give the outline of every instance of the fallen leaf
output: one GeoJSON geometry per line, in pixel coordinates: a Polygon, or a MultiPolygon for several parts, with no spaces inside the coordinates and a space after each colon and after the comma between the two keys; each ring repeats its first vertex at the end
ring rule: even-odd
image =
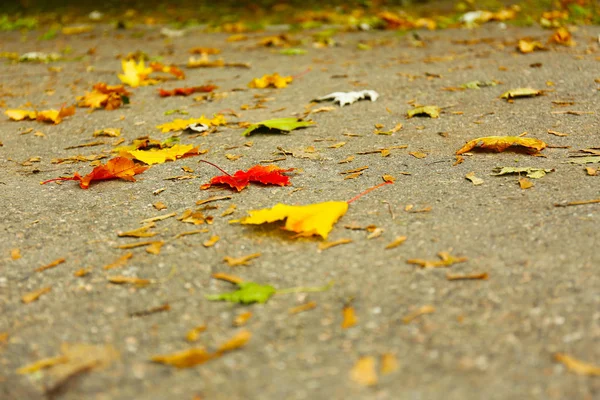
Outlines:
{"type": "Polygon", "coordinates": [[[216,236],[212,236],[209,240],[207,240],[202,243],[204,247],[211,247],[215,245],[220,239],[220,237],[215,235],[216,236]]]}
{"type": "Polygon", "coordinates": [[[466,257],[454,257],[448,252],[444,251],[437,253],[441,260],[433,260],[411,259],[407,260],[407,263],[411,264],[418,265],[422,268],[443,268],[448,267],[456,263],[466,262],[469,259],[466,257]]]}
{"type": "Polygon", "coordinates": [[[473,183],[474,186],[480,185],[484,183],[484,180],[475,176],[475,172],[469,172],[469,173],[465,175],[465,178],[469,180],[473,183]]]}
{"type": "Polygon", "coordinates": [[[409,152],[409,156],[410,155],[416,158],[421,159],[426,158],[427,156],[427,154],[419,151],[415,151],[413,152],[409,152]]]}
{"type": "Polygon", "coordinates": [[[401,319],[404,324],[408,324],[418,317],[426,314],[430,314],[435,312],[435,307],[434,307],[430,305],[425,305],[412,312],[408,314],[401,319]]]}
{"type": "Polygon", "coordinates": [[[144,172],[148,167],[136,165],[132,160],[124,157],[116,157],[108,161],[106,165],[100,165],[94,168],[91,173],[83,177],[82,177],[76,172],[73,177],[59,178],[48,180],[41,183],[44,184],[55,181],[61,181],[70,180],[79,181],[80,187],[83,189],[88,189],[91,182],[94,181],[118,178],[130,181],[136,181],[133,177],[135,175],[144,172]]]}
{"type": "Polygon", "coordinates": [[[249,211],[250,216],[243,218],[240,222],[243,224],[257,224],[270,223],[275,221],[287,219],[284,229],[298,233],[298,236],[305,236],[318,235],[326,239],[333,226],[338,219],[345,214],[348,208],[348,203],[341,201],[331,201],[327,202],[299,206],[291,206],[279,203],[270,209],[254,210],[249,211]]]}
{"type": "Polygon", "coordinates": [[[522,54],[531,53],[537,50],[545,50],[543,44],[538,41],[536,41],[528,39],[520,39],[517,44],[517,48],[522,54]]]}
{"type": "Polygon", "coordinates": [[[265,130],[269,133],[274,133],[270,131],[288,132],[300,128],[307,127],[315,123],[311,121],[302,121],[297,118],[281,118],[275,119],[267,120],[256,123],[249,125],[245,131],[243,132],[243,136],[249,136],[258,130],[265,130]]]}
{"type": "Polygon", "coordinates": [[[404,243],[407,239],[407,236],[397,236],[392,242],[385,246],[385,249],[391,249],[399,246],[404,243]]]}
{"type": "Polygon", "coordinates": [[[563,133],[548,129],[547,132],[549,134],[556,135],[554,136],[565,137],[569,135],[564,133],[563,133]]]}
{"type": "Polygon", "coordinates": [[[254,78],[248,85],[249,88],[265,88],[269,87],[280,88],[284,88],[293,81],[293,76],[281,76],[277,73],[270,75],[266,74],[261,78],[254,78]]]}
{"type": "Polygon", "coordinates": [[[199,47],[194,47],[189,50],[190,55],[191,54],[204,54],[211,55],[220,54],[221,50],[217,48],[199,47]]]}
{"type": "Polygon", "coordinates": [[[104,83],[98,83],[93,86],[92,92],[86,92],[85,95],[77,98],[79,107],[88,107],[93,109],[98,108],[103,108],[107,110],[113,110],[119,108],[124,104],[128,104],[131,93],[126,90],[123,85],[119,85],[109,86],[104,83]]]}
{"type": "Polygon", "coordinates": [[[202,54],[200,58],[196,58],[192,57],[189,58],[187,64],[186,63],[187,68],[206,68],[227,67],[250,68],[250,63],[232,62],[226,62],[222,59],[214,60],[210,60],[207,54],[202,54]]]}
{"type": "Polygon", "coordinates": [[[212,278],[226,281],[232,283],[237,284],[243,282],[243,279],[239,277],[232,275],[224,273],[213,273],[212,278]]]}
{"type": "Polygon", "coordinates": [[[248,265],[249,261],[255,258],[261,257],[261,253],[254,253],[245,256],[236,258],[228,256],[224,257],[223,261],[224,261],[231,267],[237,266],[248,265]]]}
{"type": "Polygon", "coordinates": [[[35,362],[27,365],[20,368],[15,371],[19,374],[27,374],[39,371],[39,370],[48,368],[59,364],[68,362],[68,358],[63,355],[60,356],[42,359],[35,362]]]}
{"type": "Polygon", "coordinates": [[[354,241],[352,239],[344,238],[331,242],[323,242],[319,243],[318,248],[319,252],[336,246],[351,243],[354,241]]]}
{"type": "Polygon", "coordinates": [[[237,315],[234,319],[233,322],[233,326],[236,327],[240,327],[246,325],[247,321],[252,317],[252,312],[248,311],[237,315]]]}
{"type": "Polygon", "coordinates": [[[82,25],[68,26],[63,27],[61,31],[65,35],[76,35],[93,31],[94,27],[93,25],[87,25],[86,24],[82,25]]]}
{"type": "Polygon", "coordinates": [[[594,168],[590,167],[586,167],[585,169],[588,176],[597,176],[598,174],[598,170],[594,168]]]}
{"type": "Polygon", "coordinates": [[[91,273],[92,269],[90,268],[81,268],[73,273],[74,276],[77,277],[83,277],[91,273]]]}
{"type": "Polygon", "coordinates": [[[555,207],[559,207],[574,206],[591,204],[600,203],[600,199],[592,199],[594,200],[575,201],[563,203],[555,203],[554,205],[555,207]]]}
{"type": "Polygon", "coordinates": [[[460,274],[453,274],[447,273],[446,275],[446,279],[451,281],[454,280],[487,280],[489,277],[488,273],[482,273],[460,274]]]}
{"type": "Polygon", "coordinates": [[[149,281],[151,280],[134,277],[122,276],[110,276],[112,277],[108,277],[108,281],[115,284],[132,284],[139,287],[143,287],[148,285],[152,282],[149,281]]]}
{"type": "Polygon", "coordinates": [[[159,233],[153,232],[148,232],[148,230],[156,226],[155,225],[154,223],[150,223],[139,228],[132,230],[124,232],[118,232],[117,235],[119,237],[133,237],[137,238],[148,237],[152,237],[158,234],[159,233]]]}
{"type": "Polygon", "coordinates": [[[64,258],[60,258],[55,260],[50,263],[43,266],[39,267],[34,270],[37,272],[41,272],[55,267],[65,262],[67,260],[64,258]]]}
{"type": "Polygon", "coordinates": [[[9,118],[13,120],[20,121],[26,119],[32,120],[36,120],[40,122],[51,122],[55,124],[59,124],[63,118],[74,115],[75,111],[75,106],[67,107],[63,106],[60,110],[55,110],[53,109],[36,112],[37,111],[32,111],[13,109],[6,110],[5,113],[9,118]]]}
{"type": "Polygon", "coordinates": [[[282,173],[293,171],[295,168],[283,169],[273,165],[266,166],[256,165],[247,170],[248,171],[239,170],[232,175],[224,175],[213,177],[210,182],[210,183],[202,187],[207,188],[213,185],[223,184],[228,185],[239,192],[248,186],[250,182],[258,182],[267,185],[271,184],[272,185],[285,186],[291,184],[288,176],[287,176],[282,173]]]}
{"type": "Polygon", "coordinates": [[[378,383],[378,379],[375,367],[375,358],[371,356],[364,356],[359,359],[354,366],[350,372],[350,378],[355,382],[363,386],[372,386],[378,383]]]}
{"type": "Polygon", "coordinates": [[[237,290],[232,292],[213,295],[205,295],[205,298],[210,301],[225,301],[244,304],[259,303],[266,303],[272,295],[276,294],[276,290],[273,286],[267,285],[263,285],[252,282],[239,282],[237,290]]]}
{"type": "Polygon", "coordinates": [[[16,248],[10,250],[10,256],[12,260],[16,260],[21,258],[21,254],[20,249],[16,248]]]}
{"type": "Polygon", "coordinates": [[[341,326],[342,329],[347,329],[351,327],[356,325],[358,322],[357,316],[356,318],[354,307],[350,306],[344,306],[343,310],[342,311],[343,318],[341,326]]]}
{"type": "Polygon", "coordinates": [[[578,375],[591,376],[600,376],[600,367],[577,359],[570,356],[564,353],[554,353],[554,360],[563,364],[572,372],[578,375]]]}
{"type": "Polygon", "coordinates": [[[600,156],[587,156],[585,157],[579,157],[575,159],[566,161],[561,163],[578,164],[599,163],[600,163],[600,156]]]}
{"type": "Polygon", "coordinates": [[[512,89],[502,94],[500,97],[501,98],[508,100],[516,98],[527,97],[533,97],[541,95],[542,91],[530,88],[515,88],[517,89],[512,89]]]}
{"type": "Polygon", "coordinates": [[[501,152],[512,146],[518,146],[523,147],[532,153],[536,153],[544,149],[548,145],[539,139],[511,136],[491,136],[487,137],[483,137],[472,140],[468,142],[454,154],[460,155],[467,152],[475,148],[481,148],[492,151],[501,152]]]}
{"type": "Polygon", "coordinates": [[[573,46],[576,44],[567,28],[563,27],[560,27],[553,33],[548,42],[559,44],[566,46],[573,46]]]}
{"type": "Polygon", "coordinates": [[[156,210],[160,211],[169,208],[162,202],[157,202],[153,204],[153,206],[156,210]]]}
{"type": "Polygon", "coordinates": [[[417,107],[411,110],[407,111],[407,118],[411,118],[415,116],[421,116],[425,115],[428,116],[432,118],[438,118],[440,114],[441,110],[441,108],[437,106],[432,105],[428,106],[417,107]]]}
{"type": "Polygon", "coordinates": [[[132,87],[136,87],[158,83],[154,80],[148,79],[148,77],[154,70],[150,67],[146,67],[143,59],[136,63],[136,61],[132,59],[133,60],[122,60],[122,64],[123,74],[118,74],[118,78],[124,83],[132,87]]]}
{"type": "Polygon", "coordinates": [[[554,172],[556,169],[546,169],[527,167],[496,167],[493,172],[492,176],[499,176],[509,174],[526,174],[527,178],[538,179],[544,177],[547,173],[554,172]]]}
{"type": "Polygon", "coordinates": [[[145,249],[146,252],[150,254],[156,255],[160,254],[160,253],[162,246],[166,243],[163,241],[155,241],[148,245],[145,249]]]}
{"type": "Polygon", "coordinates": [[[373,102],[378,99],[379,95],[376,91],[372,90],[362,90],[364,91],[344,92],[335,92],[312,100],[318,102],[331,100],[335,103],[337,102],[341,107],[352,104],[359,100],[368,99],[373,102]]]}
{"type": "Polygon", "coordinates": [[[132,157],[149,165],[165,163],[167,160],[174,161],[181,158],[197,155],[199,154],[200,150],[192,144],[186,145],[175,144],[171,147],[159,149],[154,148],[147,150],[132,150],[125,152],[132,157]]]}
{"type": "Polygon", "coordinates": [[[221,126],[226,124],[226,120],[222,114],[217,114],[211,119],[207,118],[203,115],[199,118],[194,118],[185,120],[181,119],[176,119],[171,122],[156,126],[156,128],[160,129],[162,133],[167,133],[167,132],[184,130],[191,125],[196,124],[203,124],[212,127],[221,126]]]}
{"type": "Polygon", "coordinates": [[[288,311],[289,314],[296,314],[307,311],[311,310],[317,307],[317,303],[313,301],[311,301],[304,304],[299,305],[295,307],[290,308],[288,311]]]}
{"type": "Polygon", "coordinates": [[[396,357],[393,353],[384,353],[381,357],[381,373],[382,375],[386,375],[391,373],[395,371],[399,368],[399,364],[396,357]]]}
{"type": "Polygon", "coordinates": [[[93,137],[102,137],[100,136],[107,137],[119,137],[121,134],[121,129],[115,128],[106,128],[104,129],[97,130],[93,133],[93,137]]]}
{"type": "Polygon", "coordinates": [[[475,81],[471,81],[461,85],[461,88],[474,89],[479,89],[482,87],[490,87],[495,86],[499,83],[498,82],[493,80],[491,81],[481,81],[477,80],[475,81]]]}
{"type": "Polygon", "coordinates": [[[204,85],[200,86],[190,87],[176,88],[171,90],[159,89],[159,94],[161,97],[182,96],[188,96],[194,93],[209,93],[213,91],[218,88],[216,85],[204,85]]]}
{"type": "Polygon", "coordinates": [[[201,325],[197,326],[189,331],[186,335],[186,340],[189,342],[193,342],[197,341],[201,333],[205,331],[207,328],[207,326],[203,324],[204,325],[201,325]]]}
{"type": "Polygon", "coordinates": [[[141,317],[150,315],[161,312],[168,311],[172,308],[171,307],[168,303],[164,303],[164,304],[159,306],[153,307],[149,309],[144,310],[130,313],[129,316],[132,317],[141,317]]]}
{"type": "Polygon", "coordinates": [[[46,287],[39,289],[29,293],[21,297],[22,302],[26,304],[36,301],[40,297],[45,294],[51,291],[51,287],[46,287]]]}

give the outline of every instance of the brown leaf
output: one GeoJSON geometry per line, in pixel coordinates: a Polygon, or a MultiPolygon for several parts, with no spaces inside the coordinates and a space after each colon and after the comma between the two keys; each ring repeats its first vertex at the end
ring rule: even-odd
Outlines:
{"type": "Polygon", "coordinates": [[[151,280],[134,277],[120,276],[110,276],[112,277],[108,277],[109,282],[116,284],[131,284],[135,285],[139,287],[143,287],[148,285],[152,282],[149,281],[151,280]]]}
{"type": "Polygon", "coordinates": [[[39,371],[39,370],[48,368],[58,364],[67,362],[68,358],[63,355],[60,356],[42,359],[27,365],[20,368],[15,371],[19,374],[27,374],[39,371]]]}
{"type": "Polygon", "coordinates": [[[403,324],[407,324],[411,322],[415,319],[422,315],[427,314],[433,313],[435,312],[435,308],[433,306],[429,305],[425,305],[414,311],[408,314],[404,317],[402,318],[403,324]]]}
{"type": "Polygon", "coordinates": [[[55,267],[65,262],[67,260],[64,258],[59,258],[46,265],[39,267],[34,271],[39,272],[41,272],[55,267]]]}
{"type": "Polygon", "coordinates": [[[223,261],[224,261],[231,267],[237,266],[248,265],[249,261],[253,259],[261,256],[261,253],[254,253],[252,254],[236,258],[230,257],[228,256],[224,257],[223,261]]]}
{"type": "Polygon", "coordinates": [[[155,232],[148,232],[148,229],[155,227],[155,223],[151,223],[149,224],[141,227],[130,231],[122,232],[118,232],[118,237],[136,237],[134,238],[151,237],[157,235],[157,233],[155,232]]]}
{"type": "Polygon", "coordinates": [[[243,282],[243,279],[239,277],[232,275],[224,273],[213,273],[212,278],[221,280],[236,284],[243,282]]]}
{"type": "Polygon", "coordinates": [[[353,240],[348,238],[343,238],[338,240],[330,242],[323,242],[319,243],[318,248],[319,251],[323,251],[332,247],[340,245],[347,244],[353,242],[353,240]]]}
{"type": "Polygon", "coordinates": [[[407,260],[407,263],[421,266],[423,268],[431,268],[448,267],[456,263],[466,262],[469,259],[466,257],[454,257],[448,252],[445,251],[437,253],[441,260],[433,260],[411,259],[407,260]]]}

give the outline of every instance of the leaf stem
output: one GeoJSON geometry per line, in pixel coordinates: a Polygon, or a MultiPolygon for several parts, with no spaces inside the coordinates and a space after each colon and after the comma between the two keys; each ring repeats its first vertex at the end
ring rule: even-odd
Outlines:
{"type": "Polygon", "coordinates": [[[233,176],[215,164],[211,162],[204,160],[200,159],[199,162],[203,162],[208,164],[216,168],[225,174],[229,176],[233,176]]]}
{"type": "Polygon", "coordinates": [[[282,289],[276,290],[275,294],[287,294],[291,293],[314,292],[321,292],[329,290],[334,285],[334,281],[330,281],[326,286],[316,287],[299,287],[282,289]]]}
{"type": "Polygon", "coordinates": [[[349,200],[346,202],[349,204],[353,202],[363,196],[371,192],[372,191],[377,189],[388,184],[392,184],[391,180],[390,182],[385,182],[377,185],[368,189],[349,200]]]}

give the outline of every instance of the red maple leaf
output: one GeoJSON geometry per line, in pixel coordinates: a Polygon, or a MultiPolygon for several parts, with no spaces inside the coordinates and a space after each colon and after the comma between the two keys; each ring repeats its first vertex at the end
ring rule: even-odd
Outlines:
{"type": "Polygon", "coordinates": [[[77,172],[71,177],[59,178],[48,180],[41,183],[44,184],[55,181],[66,181],[70,180],[79,181],[80,187],[83,189],[87,189],[92,181],[104,180],[118,178],[130,181],[135,181],[134,175],[142,173],[150,167],[137,165],[130,159],[123,157],[116,157],[111,159],[104,165],[100,165],[96,167],[88,174],[82,177],[77,172]]]}
{"type": "Polygon", "coordinates": [[[273,165],[265,166],[257,165],[245,171],[239,170],[233,175],[225,175],[213,177],[208,185],[204,185],[203,188],[207,188],[216,184],[225,184],[235,189],[239,192],[249,185],[250,182],[259,182],[266,185],[276,185],[283,186],[290,185],[289,177],[282,173],[292,171],[295,169],[282,169],[273,165]]]}
{"type": "Polygon", "coordinates": [[[206,93],[211,92],[218,87],[215,85],[204,85],[202,86],[192,87],[176,88],[172,90],[159,89],[159,93],[161,97],[180,96],[188,96],[192,94],[197,92],[201,92],[206,93]]]}

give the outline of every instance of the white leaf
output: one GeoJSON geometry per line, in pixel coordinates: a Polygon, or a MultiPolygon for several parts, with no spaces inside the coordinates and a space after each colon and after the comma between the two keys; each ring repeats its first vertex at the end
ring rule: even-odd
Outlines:
{"type": "Polygon", "coordinates": [[[194,132],[202,133],[209,130],[209,126],[205,124],[201,123],[194,123],[187,126],[186,129],[187,130],[196,131],[194,132]]]}
{"type": "Polygon", "coordinates": [[[370,90],[362,90],[364,91],[350,92],[334,92],[314,100],[319,102],[321,101],[332,100],[339,103],[341,107],[342,107],[348,104],[352,104],[359,100],[365,99],[369,99],[372,101],[376,101],[379,95],[376,91],[370,90]]]}

